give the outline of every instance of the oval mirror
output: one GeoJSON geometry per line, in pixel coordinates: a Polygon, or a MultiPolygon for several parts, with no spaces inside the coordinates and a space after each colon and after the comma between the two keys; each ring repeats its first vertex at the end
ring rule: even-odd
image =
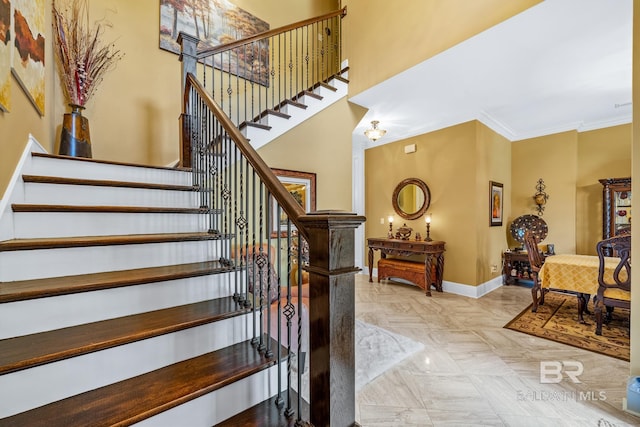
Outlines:
{"type": "Polygon", "coordinates": [[[412,220],[420,218],[428,208],[430,204],[430,191],[426,184],[422,180],[415,178],[408,178],[399,183],[395,189],[392,198],[393,207],[397,214],[405,219],[412,220]]]}

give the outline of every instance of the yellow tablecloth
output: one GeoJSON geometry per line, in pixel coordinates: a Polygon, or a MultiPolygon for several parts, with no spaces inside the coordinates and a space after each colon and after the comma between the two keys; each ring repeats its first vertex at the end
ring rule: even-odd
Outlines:
{"type": "MultiPolygon", "coordinates": [[[[597,256],[565,254],[560,254],[547,257],[539,273],[542,288],[548,288],[565,290],[594,295],[597,293],[598,286],[598,275],[599,261],[597,256]]],[[[611,257],[605,259],[605,279],[607,283],[613,283],[612,275],[620,259],[611,257]]],[[[626,300],[630,300],[630,293],[619,289],[611,289],[606,292],[606,296],[612,298],[626,300]]]]}

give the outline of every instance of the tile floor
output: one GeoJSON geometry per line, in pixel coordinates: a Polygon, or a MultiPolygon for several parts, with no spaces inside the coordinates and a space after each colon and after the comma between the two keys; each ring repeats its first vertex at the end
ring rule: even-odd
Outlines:
{"type": "Polygon", "coordinates": [[[433,298],[426,297],[419,288],[392,282],[368,283],[368,275],[356,275],[356,318],[422,342],[426,346],[362,388],[356,395],[356,418],[362,427],[385,426],[608,426],[640,426],[640,419],[622,411],[622,400],[626,395],[626,384],[629,374],[629,363],[565,345],[505,329],[504,325],[530,304],[530,289],[517,286],[504,286],[479,299],[468,298],[448,293],[434,293],[433,298]],[[543,384],[540,380],[540,361],[574,361],[582,363],[584,369],[577,384],[565,377],[559,384],[543,384]]]}

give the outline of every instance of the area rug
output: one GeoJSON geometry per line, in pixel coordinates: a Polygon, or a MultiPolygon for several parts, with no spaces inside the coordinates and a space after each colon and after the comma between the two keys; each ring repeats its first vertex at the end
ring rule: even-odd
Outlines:
{"type": "MultiPolygon", "coordinates": [[[[360,320],[355,320],[355,388],[356,392],[392,367],[406,358],[424,348],[423,344],[406,337],[360,320]]],[[[308,401],[309,391],[308,377],[309,372],[308,363],[302,376],[302,397],[308,401]]],[[[294,384],[294,389],[298,389],[294,384]]]]}
{"type": "Polygon", "coordinates": [[[578,319],[577,297],[573,295],[550,292],[545,295],[545,304],[538,307],[537,313],[531,312],[531,305],[524,310],[504,327],[513,330],[602,354],[629,362],[630,352],[629,325],[629,310],[615,308],[611,322],[603,325],[603,329],[601,337],[595,334],[596,321],[593,312],[592,302],[588,305],[592,315],[585,314],[584,318],[587,324],[579,324],[578,319]]]}

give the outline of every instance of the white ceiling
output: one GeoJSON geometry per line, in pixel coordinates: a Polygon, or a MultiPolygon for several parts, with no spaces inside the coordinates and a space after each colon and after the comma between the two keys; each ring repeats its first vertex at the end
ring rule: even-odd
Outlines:
{"type": "Polygon", "coordinates": [[[632,0],[547,0],[516,16],[351,98],[353,102],[369,110],[354,132],[354,142],[364,142],[369,148],[476,119],[511,141],[515,141],[570,130],[584,131],[632,122],[632,0]],[[380,127],[388,133],[374,144],[362,134],[372,120],[380,120],[380,127]]]}

